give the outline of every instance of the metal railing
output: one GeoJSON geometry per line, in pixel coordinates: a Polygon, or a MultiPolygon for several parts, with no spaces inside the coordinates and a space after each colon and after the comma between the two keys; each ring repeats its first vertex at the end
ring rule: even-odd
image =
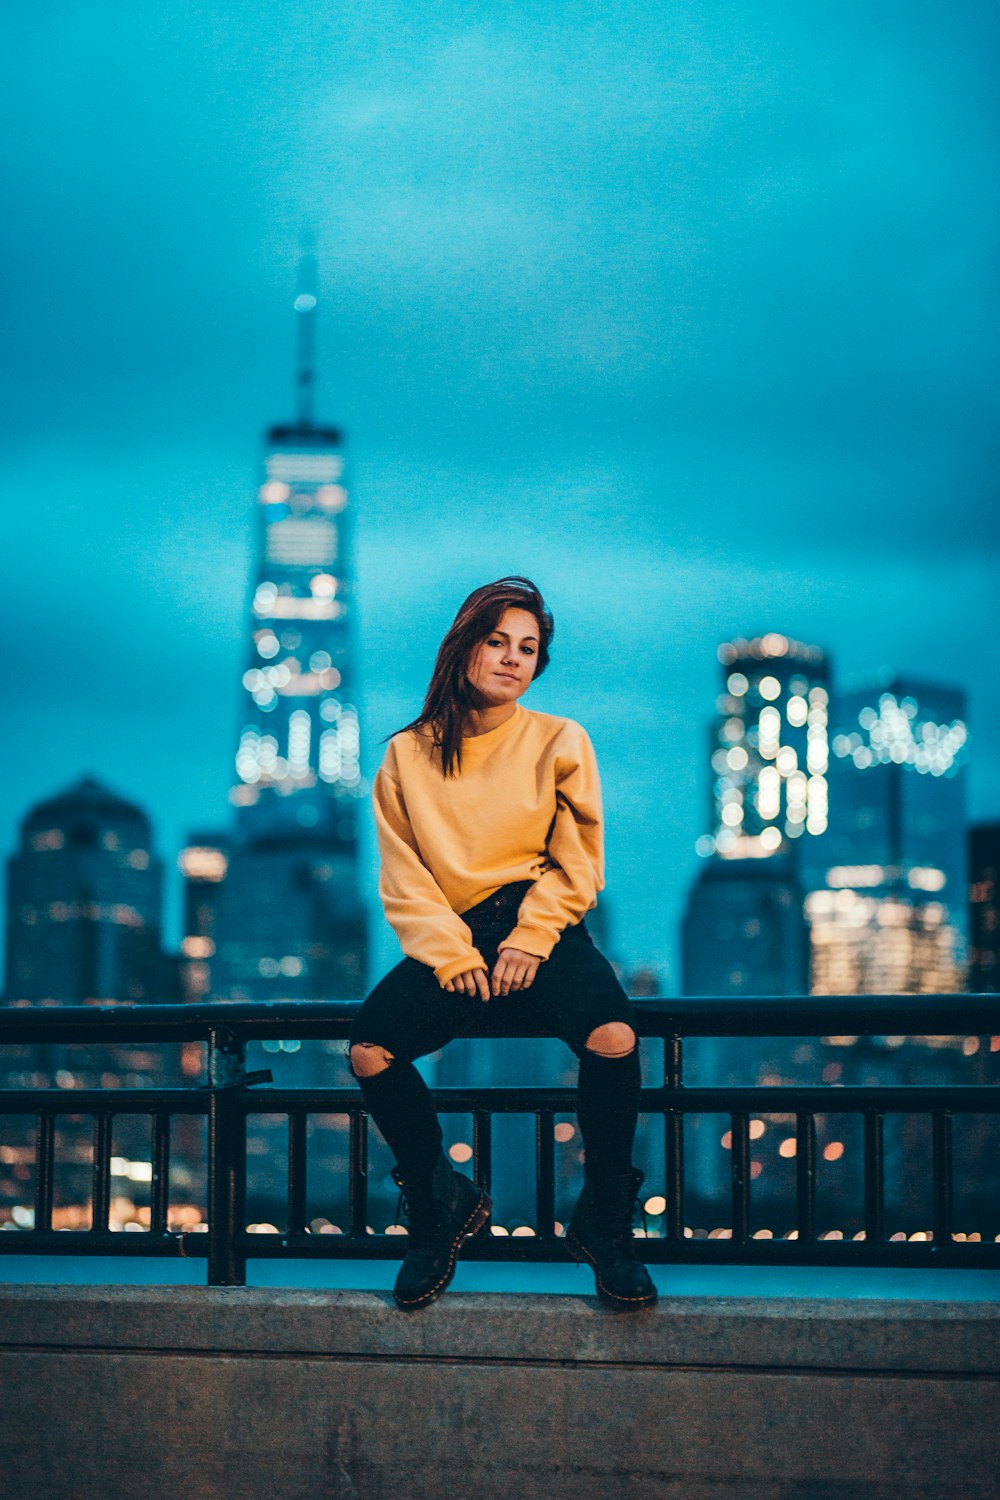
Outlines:
{"type": "MultiPolygon", "coordinates": [[[[206,1043],[208,1081],[188,1088],[0,1089],[0,1115],[35,1116],[33,1227],[0,1235],[0,1254],[205,1256],[211,1285],[244,1285],[247,1258],[397,1258],[406,1241],[368,1229],[368,1121],[358,1088],[261,1088],[271,1074],[245,1071],[247,1040],[346,1040],[356,1004],[279,1002],[149,1006],[15,1007],[0,1012],[0,1045],[206,1043]],[[349,1117],[347,1232],[335,1235],[311,1233],[307,1225],[307,1123],[314,1113],[349,1117]],[[286,1230],[255,1235],[246,1228],[248,1120],[262,1114],[288,1116],[286,1230]],[[125,1234],[110,1228],[112,1122],[123,1115],[150,1117],[152,1162],[148,1232],[125,1234]],[[180,1115],[207,1116],[207,1233],[169,1229],[171,1120],[180,1115]],[[53,1229],[56,1121],[70,1115],[94,1116],[90,1229],[53,1229]]],[[[761,1263],[788,1265],[1000,1267],[1000,1243],[954,1237],[952,1119],[958,1114],[1000,1116],[1000,1085],[756,1085],[744,1087],[688,1087],[682,1076],[684,1038],[989,1035],[1000,1030],[1000,997],[949,995],[635,1000],[640,1037],[663,1040],[663,1085],[642,1089],[641,1112],[662,1119],[665,1179],[663,1233],[639,1242],[648,1262],[761,1263]],[[925,1115],[931,1124],[932,1227],[928,1240],[901,1242],[885,1233],[885,1119],[892,1114],[925,1115]],[[864,1238],[830,1239],[817,1234],[816,1120],[833,1111],[863,1120],[864,1238]],[[685,1225],[685,1118],[723,1114],[731,1120],[731,1229],[725,1238],[693,1238],[685,1225]],[[750,1116],[782,1113],[795,1119],[795,1238],[757,1238],[751,1231],[750,1116]]],[[[472,1259],[553,1261],[567,1258],[555,1221],[554,1116],[575,1110],[575,1091],[569,1088],[462,1087],[435,1090],[438,1108],[473,1116],[473,1172],[488,1187],[492,1176],[492,1124],[497,1115],[528,1114],[535,1118],[535,1224],[532,1236],[480,1235],[463,1253],[472,1259]]],[[[499,1010],[475,1036],[506,1036],[499,1010]]]]}

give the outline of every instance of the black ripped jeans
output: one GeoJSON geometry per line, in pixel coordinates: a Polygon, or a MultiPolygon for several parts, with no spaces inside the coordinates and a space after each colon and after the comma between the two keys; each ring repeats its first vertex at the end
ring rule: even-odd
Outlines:
{"type": "MultiPolygon", "coordinates": [[[[566,1042],[579,1058],[578,1116],[589,1174],[618,1175],[629,1171],[638,1110],[640,1079],[638,1046],[625,1056],[606,1057],[586,1048],[587,1039],[599,1026],[616,1021],[634,1027],[633,1009],[610,964],[594,945],[583,920],[563,931],[549,958],[541,963],[529,989],[482,1000],[442,989],[430,967],[406,957],[375,986],[356,1015],[347,1045],[369,1044],[383,1048],[394,1059],[386,1069],[370,1077],[356,1075],[369,1111],[393,1153],[404,1182],[426,1179],[442,1148],[442,1135],[428,1087],[413,1064],[415,1059],[440,1049],[457,1035],[476,1036],[476,1023],[495,1007],[504,1007],[505,1025],[516,1035],[520,1016],[526,1029],[542,1028],[566,1042]]],[[[497,946],[515,927],[518,908],[530,881],[507,885],[462,915],[491,973],[497,958],[497,946]]]]}

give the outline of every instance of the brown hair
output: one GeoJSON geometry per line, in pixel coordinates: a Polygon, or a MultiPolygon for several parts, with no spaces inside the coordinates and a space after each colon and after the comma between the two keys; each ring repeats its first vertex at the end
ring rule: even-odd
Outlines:
{"type": "Polygon", "coordinates": [[[477,588],[463,602],[439,647],[434,669],[421,713],[398,733],[430,726],[434,748],[440,752],[442,773],[446,777],[461,771],[461,739],[466,714],[474,705],[474,691],[466,676],[471,653],[496,629],[507,608],[520,608],[534,615],[538,623],[539,637],[537,659],[533,678],[540,676],[549,661],[549,647],[554,631],[552,616],[535,584],[524,576],[512,575],[477,588]]]}

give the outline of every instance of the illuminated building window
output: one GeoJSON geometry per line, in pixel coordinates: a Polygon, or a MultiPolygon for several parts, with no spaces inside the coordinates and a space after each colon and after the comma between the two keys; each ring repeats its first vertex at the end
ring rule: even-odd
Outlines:
{"type": "Polygon", "coordinates": [[[182,941],[182,952],[187,958],[202,959],[212,956],[215,951],[215,944],[210,938],[201,936],[187,936],[182,941]]]}
{"type": "Polygon", "coordinates": [[[278,452],[268,456],[266,463],[267,479],[278,479],[290,483],[306,483],[321,484],[332,483],[339,479],[343,471],[343,460],[340,455],[327,453],[322,454],[278,452]]]}
{"type": "Polygon", "coordinates": [[[269,561],[287,565],[322,565],[336,562],[338,553],[336,527],[330,521],[316,517],[289,517],[272,522],[267,528],[267,557],[269,561]]]}
{"type": "Polygon", "coordinates": [[[262,503],[269,505],[282,504],[288,501],[291,492],[288,484],[278,480],[271,480],[263,485],[259,492],[259,497],[262,503]]]}
{"type": "Polygon", "coordinates": [[[55,828],[32,834],[31,839],[31,848],[38,851],[63,849],[65,842],[65,833],[60,829],[55,828]]]}
{"type": "MultiPolygon", "coordinates": [[[[847,888],[815,892],[806,897],[806,911],[811,933],[812,992],[816,994],[953,993],[962,988],[959,933],[947,922],[947,910],[938,903],[919,904],[889,895],[863,895],[847,888]]],[[[854,867],[864,879],[865,867],[854,867]]]]}
{"type": "Polygon", "coordinates": [[[220,849],[202,846],[190,846],[182,851],[178,861],[180,870],[187,879],[217,882],[224,879],[227,871],[228,863],[227,855],[220,849]]]}

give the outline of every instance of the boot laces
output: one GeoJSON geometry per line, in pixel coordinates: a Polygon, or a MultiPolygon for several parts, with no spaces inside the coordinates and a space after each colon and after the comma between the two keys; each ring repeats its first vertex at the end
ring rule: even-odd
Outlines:
{"type": "MultiPolygon", "coordinates": [[[[609,1254],[622,1255],[634,1258],[636,1254],[632,1221],[632,1206],[623,1209],[616,1205],[602,1203],[598,1201],[595,1206],[598,1229],[604,1240],[609,1254]]],[[[644,1202],[641,1208],[644,1235],[648,1238],[648,1218],[644,1202]]]]}
{"type": "Polygon", "coordinates": [[[401,1222],[404,1215],[407,1226],[410,1250],[433,1250],[440,1219],[439,1208],[432,1197],[423,1202],[419,1197],[415,1202],[402,1189],[399,1193],[396,1210],[396,1222],[401,1222]]]}

